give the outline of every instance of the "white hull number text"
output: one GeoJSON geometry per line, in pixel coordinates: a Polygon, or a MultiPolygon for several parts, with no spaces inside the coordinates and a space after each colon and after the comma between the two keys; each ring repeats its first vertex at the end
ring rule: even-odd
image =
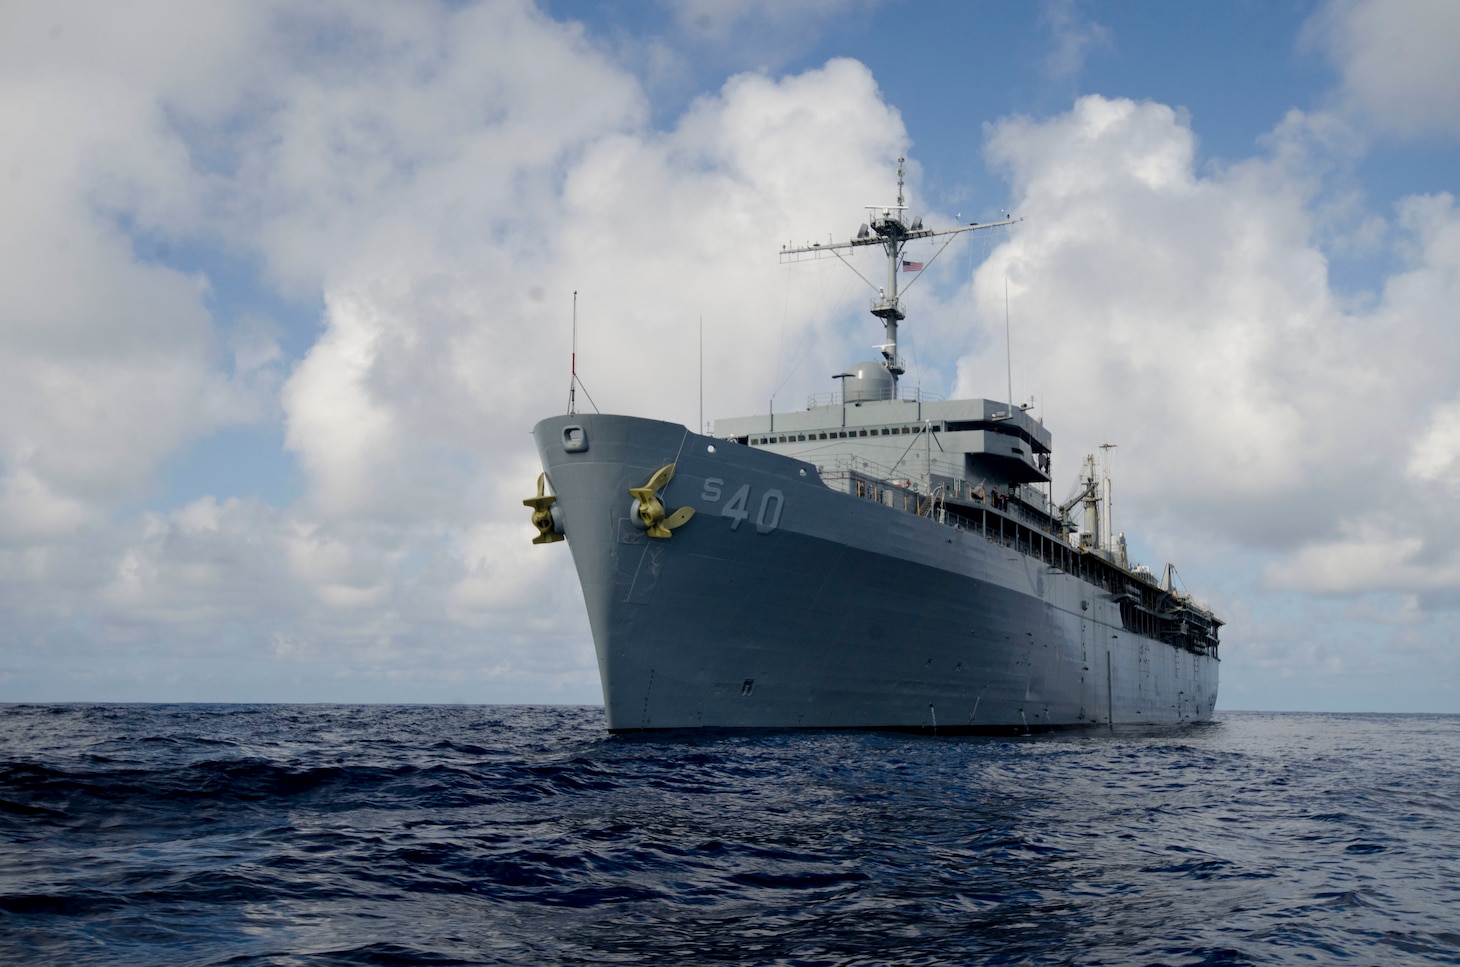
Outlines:
{"type": "MultiPolygon", "coordinates": [[[[771,488],[766,490],[760,497],[757,511],[753,517],[757,533],[765,534],[774,531],[778,526],[784,502],[783,493],[778,489],[771,488]]],[[[721,507],[720,516],[731,520],[731,530],[737,530],[741,523],[751,518],[750,507],[752,503],[751,486],[744,484],[735,490],[721,507]]],[[[725,484],[722,478],[705,478],[701,500],[713,503],[720,502],[725,484]]]]}

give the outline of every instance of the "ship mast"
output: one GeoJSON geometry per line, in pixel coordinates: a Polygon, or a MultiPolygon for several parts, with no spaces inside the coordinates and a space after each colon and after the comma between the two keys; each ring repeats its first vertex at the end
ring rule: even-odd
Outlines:
{"type": "MultiPolygon", "coordinates": [[[[899,299],[898,272],[903,266],[903,250],[909,242],[1004,226],[1020,220],[1007,217],[1000,221],[981,224],[977,222],[949,229],[935,230],[924,228],[921,217],[905,222],[905,157],[898,157],[898,187],[896,204],[888,206],[868,205],[868,220],[860,226],[856,236],[847,242],[814,243],[798,247],[782,246],[781,263],[834,256],[845,260],[840,251],[870,245],[881,245],[887,257],[887,281],[885,287],[878,287],[878,297],[871,307],[870,312],[883,322],[886,340],[878,347],[883,357],[883,364],[892,378],[893,398],[896,398],[897,378],[906,371],[897,349],[898,326],[906,317],[899,299]]],[[[920,273],[927,263],[907,263],[920,273]]]]}

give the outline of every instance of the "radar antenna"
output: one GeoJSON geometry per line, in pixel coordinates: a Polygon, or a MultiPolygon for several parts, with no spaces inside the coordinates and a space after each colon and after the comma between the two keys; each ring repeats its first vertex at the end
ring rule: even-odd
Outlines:
{"type": "Polygon", "coordinates": [[[886,340],[879,346],[887,372],[891,375],[894,399],[898,377],[907,370],[897,350],[898,324],[907,317],[899,300],[898,271],[903,268],[921,273],[926,263],[903,262],[902,255],[907,242],[1006,226],[1023,220],[1006,215],[1002,220],[983,224],[974,222],[949,229],[936,230],[924,228],[921,217],[914,218],[910,223],[905,220],[905,157],[898,157],[896,205],[868,205],[868,222],[861,225],[855,237],[845,242],[815,243],[797,247],[783,246],[780,255],[782,264],[832,256],[845,260],[840,251],[871,245],[880,245],[887,255],[887,284],[878,288],[878,297],[869,311],[883,322],[886,340]]]}

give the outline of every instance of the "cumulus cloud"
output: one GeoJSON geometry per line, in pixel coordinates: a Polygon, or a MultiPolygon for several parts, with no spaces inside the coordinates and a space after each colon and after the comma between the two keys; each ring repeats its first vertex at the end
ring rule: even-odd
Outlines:
{"type": "Polygon", "coordinates": [[[1460,400],[1434,405],[1424,431],[1415,442],[1406,467],[1407,474],[1419,481],[1443,481],[1450,490],[1460,493],[1460,400]]]}
{"type": "MultiPolygon", "coordinates": [[[[290,444],[308,470],[319,513],[452,517],[480,455],[523,447],[522,429],[560,405],[566,362],[571,290],[582,293],[581,371],[595,398],[617,410],[649,413],[678,400],[680,418],[694,422],[683,403],[696,398],[696,320],[707,313],[711,352],[731,333],[752,342],[770,341],[776,326],[805,327],[814,318],[795,304],[773,316],[764,310],[758,294],[773,285],[777,269],[765,236],[778,225],[829,223],[832,192],[797,191],[795,176],[835,162],[869,182],[895,153],[902,130],[895,114],[882,105],[866,68],[842,61],[781,84],[753,76],[733,80],[720,97],[704,100],[667,136],[644,136],[631,97],[615,113],[622,130],[602,133],[604,112],[557,147],[563,174],[560,192],[539,184],[525,214],[514,196],[471,198],[475,171],[428,169],[399,189],[398,207],[413,213],[407,230],[388,217],[334,251],[341,265],[325,282],[326,330],[283,389],[290,444]],[[462,220],[482,226],[474,235],[463,231],[462,220]]],[[[726,353],[712,397],[747,381],[768,381],[750,354],[726,353]]]]}
{"type": "MultiPolygon", "coordinates": [[[[1164,105],[1090,96],[1054,119],[1008,119],[990,130],[988,155],[1010,178],[1023,221],[983,264],[973,280],[987,345],[1002,343],[1005,280],[1025,352],[1037,354],[1029,382],[1063,441],[1067,469],[1077,455],[1107,441],[1120,444],[1118,491],[1126,522],[1275,554],[1267,572],[1272,585],[1328,592],[1376,589],[1416,592],[1460,585],[1454,527],[1436,529],[1426,489],[1406,486],[1402,470],[1426,484],[1449,473],[1453,388],[1460,380],[1460,349],[1446,309],[1457,296],[1456,216],[1448,197],[1406,198],[1396,216],[1407,264],[1366,309],[1334,295],[1315,230],[1313,166],[1293,163],[1292,140],[1313,141],[1301,117],[1289,116],[1266,142],[1267,154],[1207,174],[1198,173],[1187,119],[1164,105]],[[1428,427],[1410,414],[1431,414],[1428,427]]],[[[1003,386],[996,353],[981,352],[962,360],[960,394],[1003,386]]]]}
{"type": "Polygon", "coordinates": [[[1460,36],[1460,8],[1447,0],[1335,0],[1321,8],[1307,26],[1306,40],[1330,58],[1342,76],[1341,107],[1363,118],[1372,130],[1412,137],[1434,133],[1460,135],[1460,104],[1452,94],[1460,85],[1460,61],[1454,56],[1456,39],[1460,36]]]}
{"type": "MultiPolygon", "coordinates": [[[[14,269],[0,280],[0,628],[11,695],[39,697],[596,699],[596,672],[571,563],[564,547],[534,547],[522,502],[538,473],[528,429],[565,405],[572,293],[579,292],[578,373],[603,409],[697,422],[699,318],[704,317],[706,416],[795,407],[881,335],[864,315],[868,293],[839,263],[778,266],[775,247],[854,233],[858,203],[886,199],[908,134],[867,67],[847,59],[783,77],[743,73],[656,126],[642,82],[579,25],[558,23],[525,1],[459,5],[54,5],[7,8],[0,36],[0,189],[0,253],[14,269]],[[273,424],[304,477],[296,504],[197,493],[181,506],[136,508],[164,460],[223,426],[273,424]],[[198,253],[220,253],[249,267],[282,299],[319,308],[306,332],[256,306],[226,317],[198,253]]],[[[959,355],[959,392],[996,396],[1003,385],[1003,291],[1007,279],[1022,383],[1051,421],[1066,482],[1080,453],[1108,440],[1121,444],[1117,507],[1181,563],[1238,554],[1262,586],[1350,596],[1378,587],[1405,604],[1376,618],[1409,629],[1459,601],[1455,525],[1434,511],[1459,490],[1456,332],[1446,324],[1460,284],[1460,219],[1448,195],[1408,197],[1377,226],[1371,213],[1331,210],[1322,166],[1362,147],[1351,118],[1297,110],[1276,125],[1255,158],[1214,171],[1200,162],[1189,118],[1162,104],[1092,97],[1049,119],[1008,118],[988,130],[988,158],[1009,180],[1023,223],[1000,238],[964,292],[940,290],[954,264],[943,260],[918,292],[908,344],[927,360],[959,355]],[[1391,247],[1398,270],[1364,299],[1334,294],[1326,252],[1391,247]],[[970,304],[977,327],[965,341],[950,314],[970,304]]],[[[1294,644],[1307,616],[1249,619],[1235,590],[1221,604],[1283,671],[1329,667],[1294,644]]],[[[723,44],[784,13],[752,5],[707,26],[692,2],[675,8],[683,29],[723,30],[723,44]]],[[[1102,37],[1092,23],[1054,22],[1076,61],[1102,37]]],[[[1357,646],[1340,653],[1344,669],[1366,667],[1357,646]]]]}
{"type": "MultiPolygon", "coordinates": [[[[1283,381],[1265,377],[1265,366],[1309,366],[1324,342],[1316,339],[1295,359],[1286,358],[1288,343],[1309,338],[1328,306],[1322,255],[1304,246],[1309,220],[1298,197],[1266,181],[1261,165],[1231,172],[1227,185],[1194,175],[1192,135],[1184,119],[1167,106],[1093,97],[1082,98],[1070,113],[1045,122],[1009,120],[990,133],[989,156],[1010,173],[1023,222],[980,268],[975,284],[987,319],[1001,322],[1004,278],[1019,317],[1052,329],[1024,338],[1027,345],[1046,347],[1037,379],[1049,412],[1059,413],[1064,431],[1088,439],[1106,434],[1169,463],[1157,479],[1180,480],[1183,492],[1219,502],[1296,486],[1307,443],[1283,381]],[[1105,387],[1116,389],[1127,426],[1099,426],[1117,416],[1113,408],[1084,408],[1079,400],[1105,387]]],[[[1133,469],[1126,493],[1138,493],[1144,477],[1133,469]]]]}
{"type": "Polygon", "coordinates": [[[1046,70],[1051,77],[1058,79],[1073,77],[1081,72],[1090,53],[1110,46],[1112,37],[1108,28],[1081,15],[1076,0],[1046,0],[1041,9],[1041,22],[1051,32],[1055,47],[1045,58],[1046,70]]]}
{"type": "MultiPolygon", "coordinates": [[[[0,257],[6,266],[0,288],[0,532],[59,538],[145,487],[160,459],[252,408],[252,386],[231,381],[220,369],[206,278],[154,262],[152,241],[197,220],[196,180],[183,139],[171,127],[157,89],[184,88],[193,71],[228,66],[250,18],[219,9],[197,17],[180,17],[164,39],[155,28],[177,8],[121,8],[60,4],[7,9],[0,41],[0,124],[8,134],[0,161],[0,257]]],[[[192,89],[192,103],[205,98],[192,89]]]]}
{"type": "MultiPolygon", "coordinates": [[[[845,193],[881,193],[906,135],[865,67],[847,60],[783,80],[747,74],[693,105],[672,131],[649,131],[640,86],[570,25],[557,24],[526,3],[458,7],[334,5],[219,12],[219,31],[238,26],[240,50],[158,65],[147,31],[98,32],[105,69],[124,81],[126,113],[90,126],[82,92],[72,104],[76,144],[55,146],[48,192],[26,194],[36,226],[66,213],[80,270],[48,256],[11,284],[6,339],[18,394],[45,405],[7,410],[0,558],[10,589],[39,589],[83,549],[97,563],[64,595],[38,594],[20,608],[6,640],[69,648],[56,625],[63,612],[84,614],[96,649],[139,649],[157,665],[170,647],[205,657],[217,674],[256,658],[282,662],[316,684],[341,668],[360,690],[460,675],[503,701],[526,681],[591,700],[596,680],[568,554],[531,546],[522,500],[536,475],[528,428],[564,404],[571,292],[585,296],[580,372],[604,406],[695,421],[697,317],[706,317],[706,351],[723,362],[705,396],[721,412],[746,410],[786,381],[746,348],[801,339],[852,303],[846,295],[795,295],[770,311],[763,296],[781,279],[773,241],[821,225],[849,232],[845,193]],[[114,516],[171,451],[229,421],[277,417],[305,478],[305,497],[292,508],[206,496],[176,510],[114,516]],[[251,261],[281,293],[321,302],[320,332],[300,359],[284,360],[276,323],[262,317],[212,318],[207,280],[149,260],[156,238],[181,246],[223,246],[251,261]],[[79,164],[109,138],[126,140],[120,170],[79,164]]],[[[81,91],[98,80],[93,60],[55,67],[81,91]]],[[[220,34],[184,27],[206,48],[226,46],[220,34]]],[[[159,6],[142,18],[155,23],[187,12],[159,6]]],[[[20,227],[5,236],[17,254],[27,248],[20,227]]],[[[264,688],[264,673],[238,678],[264,688]]]]}

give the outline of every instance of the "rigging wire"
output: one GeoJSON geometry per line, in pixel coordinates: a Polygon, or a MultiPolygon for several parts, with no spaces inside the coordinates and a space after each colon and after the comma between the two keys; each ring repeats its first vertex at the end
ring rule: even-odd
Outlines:
{"type": "MultiPolygon", "coordinates": [[[[776,386],[769,399],[772,403],[790,381],[812,348],[812,340],[809,334],[803,334],[803,339],[800,344],[800,352],[784,371],[785,375],[776,386]]],[[[786,326],[789,313],[790,273],[782,273],[785,280],[783,292],[783,308],[780,335],[778,345],[776,377],[780,377],[783,363],[787,355],[785,345],[786,326]]],[[[819,310],[826,302],[825,291],[827,283],[826,273],[822,272],[818,291],[816,308],[819,310]]]]}
{"type": "Polygon", "coordinates": [[[910,281],[902,287],[899,295],[904,294],[912,288],[924,273],[937,259],[954,239],[957,235],[949,235],[942,245],[933,256],[924,263],[924,269],[918,271],[910,281]]]}
{"type": "Polygon", "coordinates": [[[852,263],[844,256],[839,252],[835,250],[828,250],[839,259],[855,274],[860,278],[874,291],[881,291],[881,288],[877,286],[860,273],[852,263]]]}
{"type": "Polygon", "coordinates": [[[574,415],[577,411],[575,397],[575,388],[582,388],[585,396],[593,407],[596,413],[601,413],[576,371],[577,321],[577,312],[578,292],[574,289],[573,294],[572,327],[572,345],[570,361],[570,386],[568,415],[574,415]]]}
{"type": "MultiPolygon", "coordinates": [[[[782,271],[783,283],[783,295],[782,316],[779,329],[776,360],[777,368],[775,376],[779,376],[780,368],[784,359],[785,330],[789,312],[790,290],[790,273],[782,271]]],[[[774,391],[769,397],[773,401],[775,395],[774,391]]]]}
{"type": "MultiPolygon", "coordinates": [[[[963,333],[968,332],[972,324],[976,297],[974,274],[978,264],[989,255],[993,241],[993,233],[980,233],[978,237],[969,239],[959,259],[966,261],[966,270],[956,275],[961,297],[951,302],[951,312],[935,316],[935,325],[926,331],[931,346],[946,345],[952,338],[950,332],[963,333]]],[[[956,384],[956,371],[953,378],[956,384]]]]}
{"type": "Polygon", "coordinates": [[[598,408],[596,403],[591,396],[581,379],[575,376],[575,379],[579,388],[582,388],[585,396],[594,408],[595,412],[601,414],[601,410],[598,408]]]}

